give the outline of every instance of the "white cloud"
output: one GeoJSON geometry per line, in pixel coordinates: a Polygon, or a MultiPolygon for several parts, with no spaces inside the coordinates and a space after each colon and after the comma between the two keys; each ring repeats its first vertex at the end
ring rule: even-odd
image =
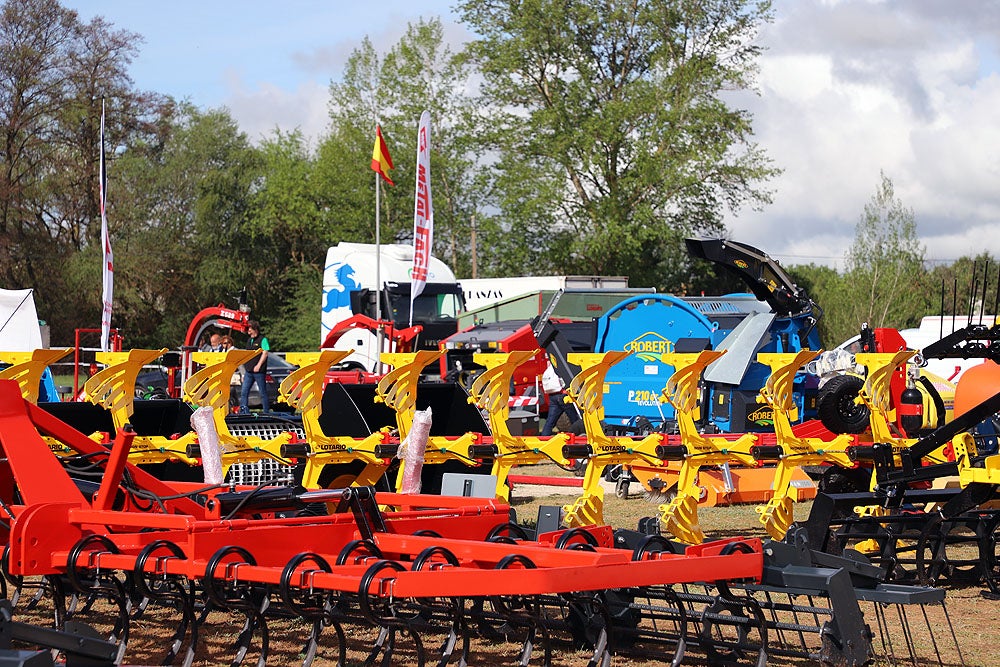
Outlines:
{"type": "Polygon", "coordinates": [[[754,113],[757,142],[785,172],[774,181],[774,204],[762,212],[742,212],[728,221],[734,239],[757,245],[785,263],[813,262],[841,266],[843,254],[853,239],[854,226],[877,187],[882,170],[893,181],[897,197],[913,212],[929,259],[950,259],[987,250],[1000,257],[1000,151],[1000,127],[995,114],[1000,105],[1000,75],[996,74],[998,44],[995,15],[976,21],[985,9],[981,3],[957,2],[946,12],[930,0],[902,2],[787,0],[776,4],[777,20],[761,34],[768,49],[761,61],[758,98],[739,97],[740,105],[754,113]]]}
{"type": "Polygon", "coordinates": [[[316,81],[308,81],[291,90],[269,83],[248,87],[239,78],[227,81],[228,90],[226,106],[253,143],[272,134],[277,127],[286,132],[299,129],[307,139],[314,141],[327,130],[329,123],[328,107],[329,99],[329,85],[316,81]]]}

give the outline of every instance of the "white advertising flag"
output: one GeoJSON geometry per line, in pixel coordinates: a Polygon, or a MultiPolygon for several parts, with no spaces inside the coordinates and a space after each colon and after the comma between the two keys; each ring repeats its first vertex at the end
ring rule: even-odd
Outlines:
{"type": "Polygon", "coordinates": [[[433,238],[433,212],[430,177],[430,112],[425,110],[421,115],[418,130],[414,227],[414,255],[411,282],[411,303],[409,324],[413,325],[413,307],[415,299],[422,292],[427,281],[433,238]]]}
{"type": "Polygon", "coordinates": [[[100,188],[99,192],[101,223],[102,265],[103,288],[102,297],[103,305],[101,323],[101,347],[103,351],[108,351],[111,325],[114,274],[113,265],[113,255],[107,226],[106,207],[106,188],[107,184],[105,158],[104,133],[105,125],[104,103],[102,99],[102,112],[100,128],[100,188]]]}

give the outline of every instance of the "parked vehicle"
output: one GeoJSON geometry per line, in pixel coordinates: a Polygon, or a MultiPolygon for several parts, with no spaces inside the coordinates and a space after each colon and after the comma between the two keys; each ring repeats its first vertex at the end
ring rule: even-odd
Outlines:
{"type": "MultiPolygon", "coordinates": [[[[145,399],[160,399],[169,398],[169,381],[170,373],[175,373],[175,383],[179,383],[180,367],[158,366],[147,369],[137,375],[135,387],[136,398],[145,399]]],[[[297,367],[285,361],[279,354],[271,353],[268,358],[268,371],[265,378],[270,407],[276,411],[286,411],[291,409],[286,405],[278,402],[278,389],[281,382],[297,367]]],[[[230,403],[234,407],[238,406],[242,384],[242,371],[237,371],[231,378],[230,403]]],[[[251,389],[247,406],[252,409],[261,407],[260,392],[255,384],[251,389]]]]}
{"type": "Polygon", "coordinates": [[[321,348],[355,350],[345,361],[348,367],[373,372],[379,365],[379,339],[381,335],[383,351],[402,351],[406,349],[437,349],[440,341],[457,331],[457,317],[463,306],[461,288],[450,268],[437,258],[430,258],[427,282],[412,304],[413,315],[411,323],[411,275],[413,260],[413,246],[403,244],[364,244],[342,242],[328,250],[323,278],[321,348]]]}
{"type": "MultiPolygon", "coordinates": [[[[272,410],[279,411],[291,410],[287,405],[278,402],[278,389],[282,381],[297,368],[283,359],[279,354],[270,353],[267,360],[268,370],[265,376],[265,383],[268,394],[269,404],[272,410]]],[[[231,381],[230,400],[231,405],[238,406],[242,384],[242,370],[233,374],[231,381]]],[[[248,401],[248,407],[252,409],[261,407],[261,399],[256,383],[251,389],[248,401]]]]}
{"type": "Polygon", "coordinates": [[[628,277],[578,276],[524,276],[518,277],[463,279],[461,283],[467,312],[476,311],[487,306],[516,297],[543,291],[574,290],[588,291],[609,290],[628,290],[628,277]]]}

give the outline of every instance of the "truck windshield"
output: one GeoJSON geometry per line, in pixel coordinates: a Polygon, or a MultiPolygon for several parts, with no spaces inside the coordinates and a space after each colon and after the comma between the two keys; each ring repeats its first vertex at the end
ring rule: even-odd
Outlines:
{"type": "MultiPolygon", "coordinates": [[[[462,305],[458,294],[450,293],[422,293],[416,299],[413,305],[414,316],[413,323],[455,322],[462,305]]],[[[392,313],[392,319],[397,326],[405,326],[409,323],[410,307],[410,298],[408,293],[394,293],[390,292],[389,297],[392,313]]]]}

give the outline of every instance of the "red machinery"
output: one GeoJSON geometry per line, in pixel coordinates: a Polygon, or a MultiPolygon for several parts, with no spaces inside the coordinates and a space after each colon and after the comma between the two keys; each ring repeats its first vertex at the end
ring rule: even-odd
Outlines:
{"type": "Polygon", "coordinates": [[[228,489],[159,481],[126,461],[133,434],[123,429],[109,450],[21,398],[16,382],[0,380],[0,505],[6,515],[0,535],[8,541],[8,576],[44,576],[55,587],[65,580],[78,595],[107,597],[121,609],[115,634],[124,655],[132,595],[176,606],[190,635],[188,654],[193,655],[199,625],[211,609],[235,610],[246,615],[246,627],[236,645],[241,660],[253,636],[259,638],[262,661],[267,653],[267,617],[274,613],[297,616],[313,626],[310,642],[314,652],[323,627],[334,627],[344,657],[344,623],[380,627],[383,633],[371,656],[391,652],[395,635],[411,638],[421,664],[424,658],[423,635],[437,633],[451,638],[442,653],[442,665],[461,638],[463,655],[482,625],[523,629],[526,656],[539,636],[548,655],[548,633],[561,629],[586,636],[588,629],[602,628],[594,642],[595,658],[608,652],[607,633],[641,631],[641,613],[655,614],[663,629],[653,638],[683,654],[688,623],[698,622],[705,650],[714,655],[727,645],[712,638],[712,626],[737,626],[737,649],[766,652],[766,631],[756,603],[734,596],[722,581],[708,603],[720,612],[690,618],[690,602],[680,603],[669,584],[761,578],[763,556],[759,540],[730,539],[672,552],[657,535],[633,551],[614,548],[611,528],[604,526],[544,534],[536,543],[516,538],[521,528],[508,522],[508,506],[493,500],[376,493],[365,488],[298,493],[290,488],[228,489]],[[655,603],[618,620],[606,598],[614,588],[627,597],[640,594],[655,603]],[[78,461],[53,457],[42,435],[57,439],[80,454],[78,461]],[[313,510],[289,517],[277,516],[304,508],[313,510]],[[87,471],[96,472],[97,484],[86,479],[87,471]],[[744,647],[748,633],[757,637],[744,647]]]}

